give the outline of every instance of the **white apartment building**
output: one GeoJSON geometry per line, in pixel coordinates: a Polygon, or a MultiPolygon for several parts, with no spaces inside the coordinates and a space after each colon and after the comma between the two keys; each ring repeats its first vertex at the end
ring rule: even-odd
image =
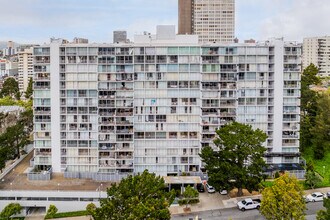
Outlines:
{"type": "Polygon", "coordinates": [[[319,75],[324,77],[326,76],[330,76],[330,36],[326,36],[322,37],[318,37],[304,38],[303,43],[303,68],[307,67],[312,63],[318,67],[319,69],[319,75]]]}
{"type": "Polygon", "coordinates": [[[265,145],[268,150],[265,157],[268,164],[299,163],[299,99],[300,95],[301,45],[294,43],[288,43],[280,39],[254,44],[199,44],[197,35],[175,35],[174,29],[167,33],[164,28],[158,28],[158,34],[136,36],[134,44],[78,44],[64,43],[59,39],[52,39],[51,44],[34,47],[34,113],[35,133],[34,142],[35,150],[34,165],[41,169],[52,167],[54,172],[123,174],[124,173],[141,172],[146,169],[161,175],[174,175],[180,172],[199,172],[202,166],[199,154],[204,146],[213,144],[216,129],[229,122],[235,120],[263,130],[269,135],[265,145]]]}
{"type": "Polygon", "coordinates": [[[32,54],[33,52],[33,48],[26,48],[21,50],[17,53],[18,59],[18,79],[19,89],[21,93],[24,93],[28,87],[29,79],[33,77],[33,58],[32,54]]]}
{"type": "Polygon", "coordinates": [[[205,43],[210,42],[233,43],[235,36],[235,0],[178,0],[179,16],[179,34],[194,34],[199,36],[199,42],[203,42],[205,43]]]}

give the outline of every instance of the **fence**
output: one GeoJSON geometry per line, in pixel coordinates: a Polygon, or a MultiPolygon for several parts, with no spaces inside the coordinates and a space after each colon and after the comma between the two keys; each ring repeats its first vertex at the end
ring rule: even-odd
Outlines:
{"type": "Polygon", "coordinates": [[[52,174],[52,169],[51,167],[48,171],[36,172],[30,172],[26,175],[28,176],[28,180],[35,180],[46,181],[51,180],[52,174]]]}
{"type": "Polygon", "coordinates": [[[71,178],[88,179],[92,179],[96,181],[106,181],[117,182],[124,178],[126,178],[129,174],[110,173],[96,173],[78,172],[64,172],[64,177],[67,178],[71,178]]]}
{"type": "Polygon", "coordinates": [[[18,159],[12,164],[4,169],[4,170],[0,175],[0,179],[2,179],[4,177],[13,169],[27,156],[31,153],[32,150],[33,152],[33,145],[28,145],[24,147],[24,149],[27,153],[28,154],[21,155],[20,159],[18,159]]]}
{"type": "MultiPolygon", "coordinates": [[[[290,175],[294,175],[297,179],[304,179],[305,177],[305,175],[306,171],[304,170],[288,170],[284,172],[288,172],[290,175]]],[[[268,172],[263,173],[267,175],[272,178],[276,177],[275,176],[275,173],[279,171],[271,171],[269,172],[268,172]]]]}

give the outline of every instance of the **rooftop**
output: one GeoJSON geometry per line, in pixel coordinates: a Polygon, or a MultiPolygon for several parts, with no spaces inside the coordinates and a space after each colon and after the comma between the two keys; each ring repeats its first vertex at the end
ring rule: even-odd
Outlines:
{"type": "Polygon", "coordinates": [[[33,151],[23,159],[16,167],[0,180],[0,190],[18,190],[16,191],[25,190],[34,190],[38,191],[42,190],[48,191],[52,190],[59,191],[97,191],[102,183],[102,188],[105,189],[111,185],[111,182],[99,182],[88,179],[72,179],[64,178],[62,174],[53,173],[51,181],[32,181],[28,180],[27,176],[26,171],[29,167],[29,162],[33,155],[33,151]]]}

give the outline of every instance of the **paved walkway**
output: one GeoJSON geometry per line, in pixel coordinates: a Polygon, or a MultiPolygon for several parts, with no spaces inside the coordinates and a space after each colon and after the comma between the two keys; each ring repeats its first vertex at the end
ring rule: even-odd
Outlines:
{"type": "MultiPolygon", "coordinates": [[[[217,193],[210,194],[206,192],[202,193],[200,193],[200,203],[196,204],[190,206],[191,210],[189,213],[186,213],[183,209],[185,206],[174,205],[169,208],[172,215],[178,215],[194,213],[195,212],[200,212],[214,210],[220,209],[231,208],[236,207],[237,202],[242,200],[245,198],[259,198],[262,196],[260,195],[247,196],[241,197],[231,198],[228,196],[221,195],[217,193]]],[[[328,188],[320,188],[312,190],[305,190],[305,195],[309,194],[313,192],[321,192],[323,193],[330,192],[330,187],[326,187],[328,188]]]]}

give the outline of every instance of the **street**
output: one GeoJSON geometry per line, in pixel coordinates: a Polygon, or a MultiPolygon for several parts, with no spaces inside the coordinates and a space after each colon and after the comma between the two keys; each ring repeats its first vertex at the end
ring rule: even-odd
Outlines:
{"type": "MultiPolygon", "coordinates": [[[[186,220],[191,219],[195,220],[196,216],[201,219],[204,220],[229,220],[227,219],[237,220],[241,219],[248,220],[262,220],[266,219],[262,216],[261,216],[258,210],[248,210],[244,212],[241,211],[236,208],[230,208],[226,209],[220,209],[201,212],[192,214],[180,215],[172,216],[171,220],[186,220]]],[[[316,212],[321,209],[323,208],[323,202],[316,202],[314,203],[307,203],[307,208],[306,215],[307,213],[306,219],[308,220],[312,220],[316,219],[316,212]]]]}

